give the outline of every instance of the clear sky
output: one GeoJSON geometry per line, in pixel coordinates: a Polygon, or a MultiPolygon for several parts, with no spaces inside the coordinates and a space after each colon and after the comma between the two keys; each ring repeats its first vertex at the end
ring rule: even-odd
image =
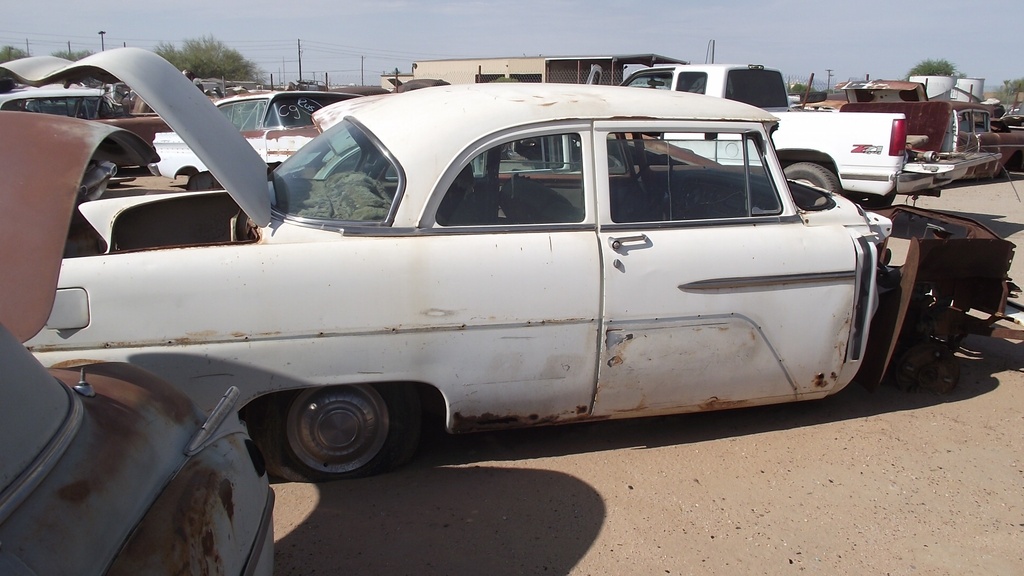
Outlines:
{"type": "Polygon", "coordinates": [[[277,81],[294,80],[298,71],[298,44],[301,39],[303,76],[321,78],[326,71],[332,83],[379,84],[379,74],[397,69],[406,73],[417,60],[482,57],[603,55],[653,53],[699,63],[709,60],[712,40],[715,63],[757,63],[781,69],[788,77],[805,81],[813,72],[817,86],[830,76],[834,82],[856,78],[901,79],[915,64],[926,59],[946,59],[968,77],[986,79],[986,90],[996,90],[1005,81],[1024,77],[1024,51],[1015,26],[1022,9],[1018,1],[995,0],[983,3],[960,0],[901,1],[879,0],[810,2],[793,0],[509,0],[500,2],[479,0],[245,0],[178,0],[171,2],[47,0],[33,9],[10,11],[0,25],[0,46],[11,45],[41,56],[66,49],[99,51],[102,37],[107,48],[124,46],[151,48],[162,42],[178,45],[184,40],[210,36],[239,51],[277,81]]]}

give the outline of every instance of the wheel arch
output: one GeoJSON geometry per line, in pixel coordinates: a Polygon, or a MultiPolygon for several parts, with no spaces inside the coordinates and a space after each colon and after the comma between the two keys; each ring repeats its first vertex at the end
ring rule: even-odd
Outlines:
{"type": "Polygon", "coordinates": [[[199,173],[199,170],[194,166],[189,165],[185,165],[180,167],[175,171],[174,178],[177,178],[182,176],[186,177],[190,177],[195,175],[199,173]]]}
{"type": "Polygon", "coordinates": [[[812,163],[820,165],[825,168],[838,175],[837,165],[831,156],[823,152],[817,150],[799,149],[786,149],[782,150],[777,150],[777,155],[781,164],[785,168],[793,164],[804,162],[812,163]]]}

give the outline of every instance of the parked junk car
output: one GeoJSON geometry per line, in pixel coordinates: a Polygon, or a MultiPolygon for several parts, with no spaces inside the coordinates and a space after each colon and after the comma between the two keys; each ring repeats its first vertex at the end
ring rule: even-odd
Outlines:
{"type": "MultiPolygon", "coordinates": [[[[110,85],[100,88],[92,88],[79,85],[66,87],[59,85],[36,87],[11,85],[0,87],[0,110],[21,111],[51,114],[91,120],[125,129],[136,134],[152,147],[155,133],[168,130],[167,124],[156,114],[136,114],[127,109],[115,94],[116,86],[110,85]]],[[[143,167],[158,160],[155,152],[151,150],[143,159],[143,167]]],[[[68,61],[50,57],[43,57],[48,60],[63,62],[68,61]]]]}
{"type": "Polygon", "coordinates": [[[146,144],[128,132],[85,121],[55,116],[0,112],[0,131],[8,137],[0,141],[6,183],[0,189],[0,202],[6,221],[0,232],[0,242],[6,248],[0,256],[0,367],[0,574],[15,576],[62,574],[271,574],[273,557],[272,494],[260,455],[237,416],[234,404],[238,390],[229,387],[212,413],[204,414],[186,395],[149,372],[128,364],[112,362],[85,363],[46,370],[23,345],[66,300],[54,295],[74,203],[103,190],[103,180],[81,181],[88,164],[146,153],[146,144]],[[92,188],[89,194],[79,194],[79,185],[92,188]]]}
{"type": "MultiPolygon", "coordinates": [[[[217,101],[216,106],[242,134],[268,165],[275,166],[288,157],[318,134],[313,124],[312,114],[324,106],[359,96],[350,93],[318,91],[275,91],[271,92],[253,92],[217,101]]],[[[155,136],[154,146],[160,158],[158,162],[150,165],[150,171],[155,175],[175,179],[180,176],[187,177],[186,186],[187,190],[205,190],[219,188],[218,183],[202,161],[176,133],[166,132],[155,136]]]]}
{"type": "MultiPolygon", "coordinates": [[[[93,360],[129,360],[168,378],[204,406],[212,406],[227,386],[237,386],[242,413],[273,474],[291,480],[327,480],[380,473],[410,460],[416,448],[423,414],[438,414],[448,432],[460,432],[681,413],[823,398],[857,379],[874,386],[890,362],[908,373],[908,386],[948,387],[956,378],[933,379],[927,354],[901,365],[903,352],[923,343],[954,347],[964,329],[953,321],[977,307],[995,317],[1004,310],[1011,243],[987,236],[970,280],[979,293],[956,289],[960,278],[934,265],[918,277],[914,258],[908,270],[885,266],[885,243],[895,219],[904,231],[943,235],[945,241],[928,252],[940,261],[952,245],[968,256],[981,229],[928,212],[881,217],[820,189],[788,183],[768,137],[777,119],[747,104],[698,95],[603,86],[511,83],[447,86],[340,102],[316,114],[325,131],[274,170],[268,182],[265,164],[229,121],[170,65],[147,50],[118,48],[37,75],[32,81],[54,81],[101,69],[135,87],[196,151],[227,191],[92,200],[78,206],[86,227],[60,270],[59,305],[28,346],[46,366],[93,360]],[[880,329],[868,329],[879,306],[887,312],[880,329]],[[924,282],[938,286],[911,299],[924,282]],[[921,320],[903,329],[904,317],[921,320]]],[[[3,65],[23,77],[32,62],[3,65]]]]}
{"type": "Polygon", "coordinates": [[[841,83],[836,87],[845,91],[850,101],[840,109],[844,112],[900,112],[907,116],[908,141],[912,143],[912,151],[916,156],[941,158],[982,152],[993,154],[993,158],[985,163],[971,168],[961,179],[992,178],[1005,170],[1024,171],[1024,131],[1010,130],[1004,121],[992,119],[993,106],[978,103],[943,100],[928,100],[923,84],[917,82],[876,80],[872,81],[853,81],[841,83]]]}
{"type": "Polygon", "coordinates": [[[1008,129],[1017,130],[1024,129],[1024,104],[1019,104],[1019,103],[1010,106],[999,118],[1008,129]]]}

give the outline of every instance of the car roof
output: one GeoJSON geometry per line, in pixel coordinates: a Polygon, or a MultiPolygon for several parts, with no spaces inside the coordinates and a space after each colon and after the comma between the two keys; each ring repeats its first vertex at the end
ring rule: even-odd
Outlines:
{"type": "Polygon", "coordinates": [[[307,97],[331,97],[346,98],[355,97],[358,95],[341,92],[319,91],[297,91],[275,90],[262,90],[258,91],[252,91],[223,98],[216,101],[217,106],[240,101],[253,100],[268,100],[280,96],[307,97]]]}
{"type": "Polygon", "coordinates": [[[322,129],[327,129],[345,116],[353,115],[391,150],[421,146],[442,137],[462,147],[484,135],[519,126],[564,120],[590,121],[624,119],[773,122],[778,120],[768,112],[739,102],[694,94],[657,90],[643,91],[633,88],[568,84],[494,83],[439,86],[398,94],[364,97],[330,105],[317,113],[317,120],[322,129]],[[409,126],[416,126],[416,134],[410,135],[409,126]]]}

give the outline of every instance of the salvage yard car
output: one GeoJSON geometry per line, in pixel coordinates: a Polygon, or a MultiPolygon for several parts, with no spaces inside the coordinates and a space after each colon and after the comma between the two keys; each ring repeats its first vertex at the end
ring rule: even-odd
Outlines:
{"type": "MultiPolygon", "coordinates": [[[[318,134],[312,119],[313,113],[325,106],[356,97],[356,94],[320,91],[272,91],[250,93],[217,101],[216,106],[242,134],[269,166],[277,165],[318,134]]],[[[202,190],[218,188],[216,180],[202,161],[176,133],[164,132],[155,135],[154,147],[160,159],[148,167],[152,174],[173,179],[182,176],[187,177],[186,186],[187,190],[202,190]]]]}
{"type": "MultiPolygon", "coordinates": [[[[5,248],[0,258],[0,423],[0,574],[7,576],[55,575],[270,574],[273,567],[273,495],[262,460],[232,406],[238,391],[229,387],[215,410],[205,415],[183,392],[149,372],[125,363],[99,362],[72,368],[46,370],[21,343],[39,331],[50,313],[74,203],[92,194],[79,194],[78,187],[87,164],[147,154],[146,142],[125,131],[71,118],[0,111],[0,133],[27,135],[0,141],[6,180],[0,192],[0,205],[7,220],[0,233],[0,242],[5,248]],[[45,156],[31,143],[45,141],[45,156]]],[[[92,186],[99,190],[107,183],[99,178],[92,186]]]]}
{"type": "Polygon", "coordinates": [[[27,343],[44,365],[73,366],[92,360],[130,360],[173,381],[204,406],[213,404],[227,385],[239,388],[242,415],[274,474],[285,479],[318,481],[382,473],[409,460],[416,450],[423,415],[438,413],[447,431],[460,432],[681,413],[823,398],[855,380],[875,386],[893,359],[911,386],[946,387],[956,379],[931,365],[952,356],[915,346],[947,346],[961,333],[921,333],[919,327],[941,326],[922,313],[954,320],[974,305],[995,317],[1005,304],[1009,242],[985,236],[986,270],[971,270],[978,297],[961,290],[949,307],[940,265],[917,271],[917,242],[912,239],[905,269],[888,267],[885,244],[893,226],[944,235],[925,255],[941,258],[949,242],[968,249],[984,229],[926,212],[875,215],[823,190],[787,182],[768,136],[777,119],[747,104],[698,95],[603,86],[500,84],[432,87],[403,94],[360,98],[329,106],[315,116],[324,132],[273,171],[269,183],[265,164],[231,124],[168,63],[144,50],[119,48],[56,68],[18,60],[3,67],[34,83],[91,75],[121,79],[142,95],[201,156],[227,190],[84,201],[61,272],[58,301],[43,330],[27,343]],[[910,294],[934,299],[922,312],[910,307],[910,294]],[[917,350],[911,361],[902,362],[902,350],[917,350]],[[920,279],[936,286],[919,295],[920,279]]]}

